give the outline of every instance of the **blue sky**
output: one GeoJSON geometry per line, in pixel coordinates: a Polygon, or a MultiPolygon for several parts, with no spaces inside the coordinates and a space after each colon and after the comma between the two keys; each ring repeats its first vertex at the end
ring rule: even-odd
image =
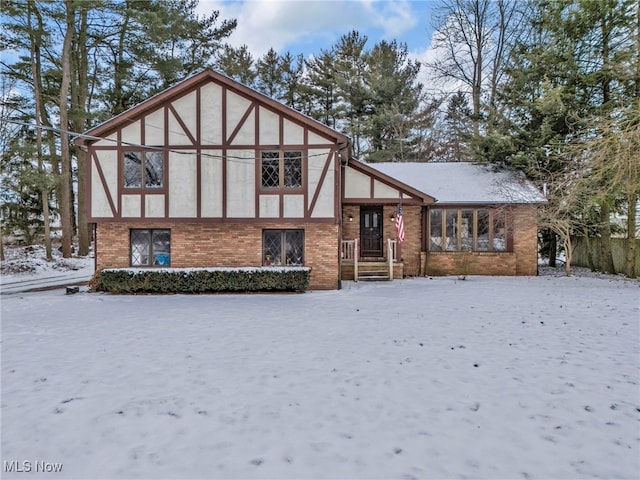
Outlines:
{"type": "Polygon", "coordinates": [[[431,15],[435,0],[409,1],[328,0],[200,0],[198,12],[209,13],[213,10],[219,10],[222,19],[237,18],[238,27],[229,40],[232,45],[239,46],[246,44],[255,58],[262,56],[271,46],[281,54],[289,51],[293,54],[303,53],[305,57],[331,47],[342,35],[355,29],[369,38],[367,46],[371,47],[381,40],[396,40],[406,43],[413,58],[420,59],[427,55],[433,29],[431,15]]]}

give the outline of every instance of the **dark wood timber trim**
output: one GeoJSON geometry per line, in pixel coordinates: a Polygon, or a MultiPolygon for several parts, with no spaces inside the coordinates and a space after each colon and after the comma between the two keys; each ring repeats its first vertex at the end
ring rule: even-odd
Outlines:
{"type": "Polygon", "coordinates": [[[308,215],[312,216],[314,208],[320,193],[325,181],[328,169],[331,163],[333,157],[334,151],[330,150],[325,161],[321,175],[319,179],[317,188],[312,198],[311,203],[309,206],[309,210],[308,215]]]}
{"type": "Polygon", "coordinates": [[[227,155],[228,151],[227,135],[227,88],[223,84],[222,89],[221,109],[222,119],[221,123],[222,133],[222,174],[222,219],[225,219],[227,215],[227,174],[228,176],[227,167],[227,155]]]}
{"type": "MultiPolygon", "coordinates": [[[[114,218],[89,218],[97,222],[112,222],[120,220],[127,223],[151,221],[165,223],[182,222],[209,223],[213,222],[254,223],[262,221],[259,210],[261,194],[279,195],[279,207],[273,214],[280,216],[270,220],[284,221],[289,225],[296,225],[307,221],[311,223],[331,223],[340,219],[343,182],[340,173],[348,143],[347,137],[258,93],[214,72],[198,74],[199,81],[187,80],[91,130],[89,134],[99,136],[113,136],[114,144],[94,146],[94,139],[77,139],[75,144],[87,146],[96,168],[88,172],[88,182],[92,175],[102,175],[101,181],[114,218]],[[165,151],[164,187],[150,190],[143,188],[124,189],[124,169],[123,152],[129,150],[144,150],[148,130],[144,118],[153,111],[162,116],[164,124],[163,145],[149,146],[148,150],[165,151]],[[250,217],[228,218],[229,161],[241,151],[253,152],[255,165],[255,211],[250,217]],[[302,155],[302,187],[293,189],[280,188],[275,191],[262,191],[260,152],[267,149],[280,151],[300,151],[302,155]],[[195,158],[195,217],[171,218],[170,180],[173,169],[181,169],[179,152],[189,153],[189,157],[195,158]],[[204,167],[205,150],[216,150],[215,155],[220,157],[221,183],[217,187],[222,203],[220,216],[203,218],[202,213],[205,208],[202,187],[204,167]],[[221,126],[221,145],[203,145],[204,111],[202,87],[212,84],[220,91],[221,126]],[[101,150],[117,152],[117,183],[115,192],[108,190],[104,171],[98,170],[101,150]],[[334,187],[334,209],[321,218],[310,217],[317,208],[322,187],[334,187]],[[273,145],[260,145],[260,123],[267,113],[260,114],[261,108],[274,114],[273,121],[278,123],[268,130],[274,133],[273,145]],[[152,194],[164,194],[164,210],[159,217],[146,219],[146,198],[152,194]],[[141,217],[121,217],[124,194],[139,195],[141,217]],[[140,145],[124,146],[122,128],[130,123],[140,121],[140,145]],[[249,102],[236,111],[239,122],[231,126],[228,114],[230,91],[249,102]],[[290,195],[302,197],[291,200],[300,216],[285,218],[285,198],[290,195]],[[186,97],[185,108],[196,108],[193,130],[187,127],[192,113],[175,104],[175,100],[186,97]],[[179,124],[184,133],[182,139],[176,138],[177,145],[170,145],[171,124],[177,129],[179,124]],[[309,168],[314,169],[314,177],[319,174],[317,191],[309,192],[309,168]],[[296,144],[284,145],[286,125],[296,134],[291,138],[296,144]],[[332,160],[335,174],[333,185],[326,185],[332,160]],[[253,123],[254,135],[246,139],[239,134],[250,127],[253,123]],[[310,150],[322,155],[309,158],[310,150]],[[311,135],[317,135],[313,144],[309,144],[311,135]],[[253,111],[254,119],[248,122],[253,111]],[[238,144],[230,145],[238,140],[238,144]]],[[[172,197],[180,196],[177,185],[172,197]]],[[[285,168],[281,152],[280,169],[285,168]]]]}
{"type": "MultiPolygon", "coordinates": [[[[255,102],[252,102],[244,113],[237,125],[235,127],[230,136],[226,141],[227,144],[232,144],[235,138],[241,129],[244,125],[251,113],[256,107],[255,102]]],[[[226,124],[227,113],[225,107],[225,122],[226,124]]],[[[255,148],[254,144],[251,148],[255,148]]]]}
{"type": "MultiPolygon", "coordinates": [[[[211,69],[207,69],[197,74],[192,76],[137,105],[115,117],[87,131],[87,135],[98,137],[108,136],[116,129],[128,123],[131,119],[138,118],[161,105],[178,98],[192,91],[204,83],[213,82],[238,94],[259,103],[272,111],[287,115],[294,122],[308,127],[321,136],[329,138],[340,144],[348,144],[348,137],[305,115],[290,109],[279,102],[211,69]]],[[[73,142],[78,145],[86,145],[96,141],[89,138],[77,137],[73,142]]]]}
{"type": "MultiPolygon", "coordinates": [[[[120,216],[122,212],[122,195],[124,194],[123,187],[124,183],[124,179],[123,162],[124,162],[123,155],[124,153],[122,149],[119,149],[117,156],[117,176],[118,180],[117,189],[117,211],[120,216]]],[[[118,144],[121,145],[122,137],[122,130],[118,129],[117,136],[118,144]]]]}
{"type": "MultiPolygon", "coordinates": [[[[169,184],[170,171],[172,164],[170,157],[172,153],[167,151],[165,161],[165,186],[166,192],[164,200],[164,216],[168,218],[169,214],[170,203],[169,184]]],[[[169,110],[165,105],[164,112],[164,144],[168,146],[169,138],[169,110]]]]}
{"type": "MultiPolygon", "coordinates": [[[[110,191],[107,184],[106,179],[98,158],[94,151],[89,157],[94,164],[96,172],[97,172],[99,177],[106,196],[114,218],[117,216],[116,208],[110,191]]],[[[117,185],[116,187],[116,193],[117,191],[117,185]]]]}
{"type": "MultiPolygon", "coordinates": [[[[140,208],[140,216],[144,218],[146,215],[146,194],[144,185],[141,185],[140,200],[141,203],[140,208]]],[[[145,125],[146,123],[143,118],[140,122],[141,126],[141,130],[140,135],[142,145],[146,145],[145,137],[146,133],[145,125]]],[[[166,153],[163,156],[163,178],[166,170],[167,164],[166,153]]],[[[144,150],[143,152],[143,162],[146,162],[146,158],[144,158],[144,150]]],[[[163,188],[164,186],[164,178],[163,179],[163,188]]],[[[123,193],[124,191],[124,183],[123,186],[123,193]]],[[[145,179],[144,175],[142,178],[145,179]]]]}
{"type": "MultiPolygon", "coordinates": [[[[401,202],[399,198],[350,198],[341,200],[343,205],[377,205],[396,205],[401,202]]],[[[402,205],[425,205],[421,200],[413,198],[406,198],[402,199],[402,205]]]]}
{"type": "MultiPolygon", "coordinates": [[[[361,173],[365,174],[371,178],[371,195],[372,197],[374,192],[373,187],[374,184],[373,179],[380,181],[380,182],[400,191],[402,193],[421,200],[423,203],[428,204],[434,203],[438,200],[428,194],[420,191],[393,178],[379,171],[374,168],[356,160],[351,159],[348,164],[348,166],[361,173]]],[[[354,201],[350,197],[349,202],[354,201]]],[[[378,199],[382,201],[386,199],[378,199]]],[[[400,200],[397,198],[396,202],[400,200]]]]}
{"type": "Polygon", "coordinates": [[[201,219],[202,213],[202,145],[201,122],[201,89],[200,87],[196,89],[196,135],[197,139],[196,143],[197,147],[196,156],[196,217],[201,219]]]}
{"type": "MultiPolygon", "coordinates": [[[[198,144],[198,142],[181,117],[172,104],[169,104],[167,107],[171,112],[180,125],[186,135],[192,143],[191,147],[198,144]]],[[[167,128],[168,131],[168,125],[167,128]]]]}
{"type": "Polygon", "coordinates": [[[303,151],[302,168],[303,201],[303,214],[305,218],[310,217],[310,212],[308,200],[309,198],[309,158],[308,137],[308,129],[304,127],[303,132],[303,141],[305,145],[305,150],[303,151]]]}
{"type": "Polygon", "coordinates": [[[135,225],[137,226],[141,224],[146,225],[153,223],[153,225],[160,225],[156,228],[168,228],[167,224],[181,224],[185,223],[206,225],[207,224],[240,224],[261,225],[267,223],[272,224],[276,223],[290,225],[335,224],[335,218],[331,217],[325,218],[288,217],[282,218],[277,218],[267,217],[263,218],[245,217],[227,217],[225,218],[215,217],[201,219],[193,217],[165,218],[160,217],[156,218],[121,217],[122,218],[100,217],[92,217],[88,220],[92,223],[118,223],[135,225]]]}

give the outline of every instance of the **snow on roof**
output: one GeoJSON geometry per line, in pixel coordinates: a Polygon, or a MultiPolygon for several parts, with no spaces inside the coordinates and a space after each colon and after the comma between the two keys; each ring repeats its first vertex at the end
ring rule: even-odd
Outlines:
{"type": "Polygon", "coordinates": [[[367,165],[412,187],[436,198],[438,203],[445,204],[455,203],[464,204],[511,203],[540,203],[546,200],[538,189],[519,172],[504,169],[496,170],[489,166],[466,162],[434,162],[426,163],[404,162],[394,162],[392,163],[371,163],[367,165]]]}

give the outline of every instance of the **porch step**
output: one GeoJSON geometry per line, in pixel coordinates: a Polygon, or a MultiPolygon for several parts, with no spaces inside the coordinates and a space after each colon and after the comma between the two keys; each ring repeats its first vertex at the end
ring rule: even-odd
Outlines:
{"type": "Polygon", "coordinates": [[[378,281],[389,280],[389,274],[388,270],[366,270],[362,271],[359,271],[358,278],[359,281],[378,281]]]}

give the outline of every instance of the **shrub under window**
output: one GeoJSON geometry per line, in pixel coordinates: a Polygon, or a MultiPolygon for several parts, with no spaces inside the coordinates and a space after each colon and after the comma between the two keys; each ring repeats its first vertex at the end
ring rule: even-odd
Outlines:
{"type": "Polygon", "coordinates": [[[130,233],[130,262],[131,266],[170,266],[170,230],[140,229],[132,229],[130,233]]]}

